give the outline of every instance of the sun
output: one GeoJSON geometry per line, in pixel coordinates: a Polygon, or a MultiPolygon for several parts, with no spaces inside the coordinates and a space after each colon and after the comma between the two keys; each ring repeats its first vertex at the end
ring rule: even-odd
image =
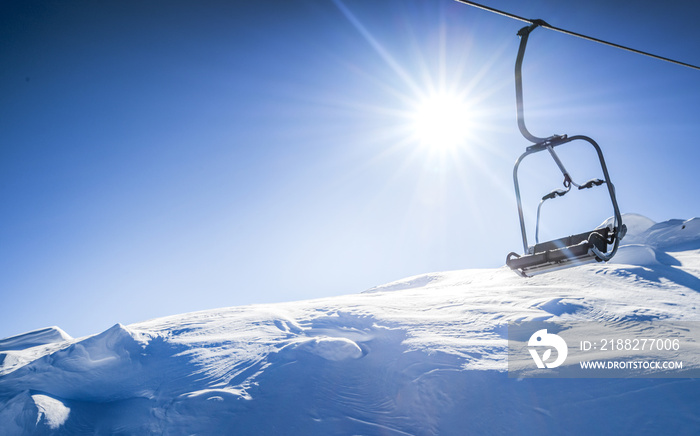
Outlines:
{"type": "Polygon", "coordinates": [[[471,128],[471,110],[467,102],[457,95],[446,93],[437,93],[427,96],[417,101],[411,115],[411,126],[414,138],[423,146],[432,151],[439,152],[451,151],[462,146],[467,142],[471,128]]]}

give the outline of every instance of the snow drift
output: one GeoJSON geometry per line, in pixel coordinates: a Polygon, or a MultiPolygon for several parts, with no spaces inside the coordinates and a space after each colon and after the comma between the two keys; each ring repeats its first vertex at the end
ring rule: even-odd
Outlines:
{"type": "Polygon", "coordinates": [[[54,327],[0,341],[0,435],[49,434],[162,434],[166,435],[267,434],[469,435],[474,434],[696,434],[700,424],[700,381],[693,379],[508,379],[506,371],[508,321],[563,318],[596,321],[659,320],[700,321],[700,218],[657,223],[638,215],[625,215],[629,232],[614,263],[588,265],[522,280],[508,269],[454,271],[411,277],[354,295],[300,302],[219,309],[168,317],[125,326],[118,324],[103,333],[76,340],[54,327]]]}

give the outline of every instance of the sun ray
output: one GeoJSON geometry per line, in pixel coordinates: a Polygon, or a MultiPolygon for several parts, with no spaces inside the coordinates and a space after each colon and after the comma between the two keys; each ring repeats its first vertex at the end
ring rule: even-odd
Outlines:
{"type": "Polygon", "coordinates": [[[334,3],[348,20],[365,39],[370,45],[391,69],[415,92],[420,89],[413,79],[395,59],[384,48],[361,22],[357,18],[341,0],[333,0],[334,3]]]}

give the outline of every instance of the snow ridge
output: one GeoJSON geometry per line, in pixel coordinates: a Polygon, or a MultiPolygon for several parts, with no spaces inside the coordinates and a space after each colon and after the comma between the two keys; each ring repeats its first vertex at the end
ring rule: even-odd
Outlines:
{"type": "Polygon", "coordinates": [[[40,345],[44,345],[63,342],[73,340],[70,336],[58,327],[53,326],[33,331],[19,335],[0,340],[0,351],[19,350],[35,347],[40,345]]]}

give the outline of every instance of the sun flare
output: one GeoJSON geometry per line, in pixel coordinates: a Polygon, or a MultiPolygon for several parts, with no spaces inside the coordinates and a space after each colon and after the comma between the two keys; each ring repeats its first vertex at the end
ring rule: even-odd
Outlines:
{"type": "Polygon", "coordinates": [[[416,140],[422,145],[433,151],[443,152],[454,149],[465,144],[470,130],[470,109],[467,103],[456,95],[442,93],[428,96],[417,103],[411,117],[412,129],[416,140]]]}

